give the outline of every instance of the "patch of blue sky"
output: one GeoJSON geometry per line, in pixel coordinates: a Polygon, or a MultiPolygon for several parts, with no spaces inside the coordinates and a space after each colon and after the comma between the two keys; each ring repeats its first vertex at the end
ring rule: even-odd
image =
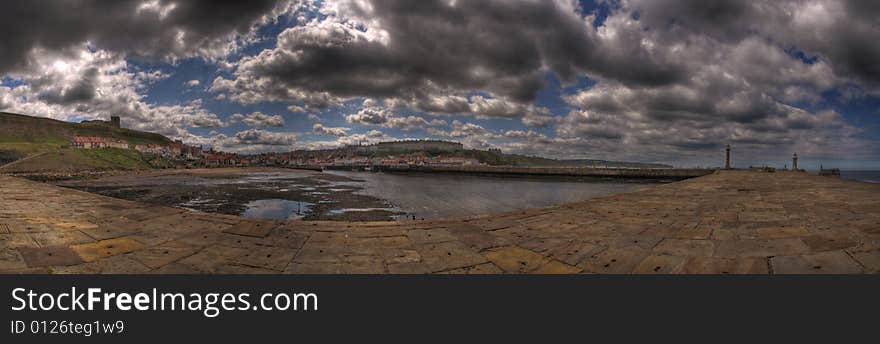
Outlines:
{"type": "Polygon", "coordinates": [[[0,80],[0,86],[7,87],[11,89],[14,89],[19,86],[26,84],[23,80],[6,76],[3,76],[0,80]]]}
{"type": "Polygon", "coordinates": [[[607,18],[612,12],[615,7],[619,6],[618,2],[614,1],[598,3],[596,1],[588,0],[580,0],[579,4],[581,8],[581,12],[585,15],[595,15],[595,18],[593,22],[593,26],[596,27],[602,26],[607,18]]]}

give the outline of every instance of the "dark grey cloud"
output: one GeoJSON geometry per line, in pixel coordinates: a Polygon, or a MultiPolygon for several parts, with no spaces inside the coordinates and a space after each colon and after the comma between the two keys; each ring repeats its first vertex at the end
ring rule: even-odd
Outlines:
{"type": "MultiPolygon", "coordinates": [[[[279,35],[277,47],[240,61],[234,80],[218,78],[211,89],[245,103],[272,100],[299,102],[318,107],[335,103],[321,100],[331,97],[368,97],[397,100],[394,104],[432,113],[476,113],[470,93],[486,92],[503,101],[527,104],[544,85],[544,73],[551,71],[567,82],[584,75],[633,87],[664,87],[689,82],[701,65],[719,61],[718,54],[740,53],[735,69],[757,86],[780,87],[778,97],[801,98],[817,94],[814,89],[827,88],[836,76],[806,67],[779,69],[794,58],[787,54],[803,48],[807,55],[826,50],[829,57],[813,68],[870,81],[876,65],[869,63],[877,44],[856,44],[861,36],[835,33],[835,27],[809,27],[815,31],[796,30],[792,13],[809,7],[813,2],[669,1],[623,1],[597,30],[593,28],[592,18],[568,1],[342,1],[332,2],[322,10],[331,17],[289,29],[279,35]],[[832,42],[816,42],[808,37],[824,37],[827,30],[831,38],[842,37],[845,48],[836,48],[832,42]],[[776,55],[762,52],[770,47],[776,55]]],[[[873,30],[875,20],[866,19],[846,30],[873,30]]],[[[509,117],[536,116],[521,111],[484,117],[509,117]]],[[[848,12],[831,21],[846,23],[848,12]]]]}
{"type": "MultiPolygon", "coordinates": [[[[96,86],[98,83],[97,79],[99,75],[99,69],[96,67],[91,67],[84,70],[77,80],[68,87],[60,90],[54,90],[48,87],[38,95],[39,99],[49,104],[71,105],[71,104],[87,102],[95,98],[96,94],[96,86]]],[[[40,86],[38,82],[37,86],[40,86]]]]}
{"type": "Polygon", "coordinates": [[[639,85],[664,85],[681,79],[683,67],[670,56],[656,56],[641,46],[638,32],[630,33],[625,44],[606,45],[575,4],[564,1],[377,1],[369,2],[338,1],[324,10],[332,16],[327,19],[288,29],[279,35],[277,47],[239,62],[235,80],[216,79],[214,90],[239,94],[239,101],[272,100],[307,101],[304,95],[326,93],[340,97],[365,97],[402,99],[413,108],[430,112],[473,112],[466,96],[469,92],[483,91],[512,102],[525,103],[532,101],[544,84],[545,73],[551,71],[567,82],[587,73],[639,85]],[[629,65],[624,61],[639,61],[629,65]]]}
{"type": "Polygon", "coordinates": [[[65,51],[89,41],[95,48],[147,58],[211,55],[227,47],[226,37],[233,33],[244,34],[256,23],[272,12],[280,1],[274,0],[233,1],[182,0],[131,1],[107,1],[73,0],[69,1],[6,1],[0,14],[0,32],[4,32],[0,44],[0,73],[28,66],[29,56],[35,48],[51,51],[65,51]]]}
{"type": "Polygon", "coordinates": [[[794,53],[801,53],[808,58],[815,58],[828,63],[837,75],[851,78],[872,91],[880,90],[880,67],[876,62],[880,57],[880,45],[876,44],[876,37],[880,36],[880,6],[876,1],[842,0],[788,1],[784,0],[762,1],[742,1],[728,0],[720,1],[676,0],[629,0],[627,4],[647,27],[660,30],[681,41],[682,37],[707,36],[726,43],[735,43],[748,38],[758,36],[773,40],[777,45],[794,53]]]}
{"type": "Polygon", "coordinates": [[[247,130],[241,131],[232,136],[229,141],[234,144],[265,145],[290,145],[296,142],[297,134],[293,133],[285,133],[273,132],[257,129],[249,129],[247,130]]]}
{"type": "MultiPolygon", "coordinates": [[[[367,15],[379,25],[365,33],[342,21],[330,20],[288,29],[279,36],[277,48],[242,61],[238,73],[245,79],[269,78],[280,87],[317,92],[329,92],[337,96],[420,99],[437,92],[467,90],[484,90],[522,101],[529,101],[543,85],[543,59],[556,59],[589,49],[582,43],[588,43],[579,18],[559,9],[551,2],[459,1],[454,7],[443,1],[375,1],[370,12],[356,4],[344,4],[350,15],[367,15]],[[560,40],[557,35],[568,37],[579,43],[568,46],[569,53],[563,53],[561,42],[553,46],[547,43],[560,40]],[[369,36],[380,31],[387,33],[387,37],[369,36]],[[545,29],[552,23],[554,30],[545,29]]],[[[565,58],[553,64],[566,66],[571,59],[565,58]]]]}

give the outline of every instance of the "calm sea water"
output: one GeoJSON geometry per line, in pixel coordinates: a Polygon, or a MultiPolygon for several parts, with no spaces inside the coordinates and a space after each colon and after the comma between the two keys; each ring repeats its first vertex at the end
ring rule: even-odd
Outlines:
{"type": "Polygon", "coordinates": [[[841,178],[866,182],[875,183],[880,183],[880,171],[841,171],[841,178]]]}
{"type": "Polygon", "coordinates": [[[345,184],[363,187],[361,193],[387,200],[399,210],[406,213],[403,217],[431,218],[454,217],[516,210],[561,204],[651,187],[656,184],[600,181],[579,181],[572,179],[497,177],[469,175],[415,173],[407,174],[367,173],[361,172],[325,171],[364,181],[345,184]]]}

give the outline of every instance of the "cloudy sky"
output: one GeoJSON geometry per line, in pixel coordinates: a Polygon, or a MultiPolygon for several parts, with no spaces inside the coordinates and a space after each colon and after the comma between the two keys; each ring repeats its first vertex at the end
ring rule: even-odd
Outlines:
{"type": "Polygon", "coordinates": [[[410,138],[429,138],[459,141],[472,148],[498,147],[507,152],[569,158],[589,158],[671,163],[680,166],[719,166],[722,162],[724,144],[732,144],[735,165],[784,164],[796,151],[805,167],[880,168],[880,1],[715,1],[627,0],[618,1],[484,0],[411,1],[407,0],[241,1],[150,0],[146,1],[22,1],[5,3],[0,14],[0,110],[72,121],[121,115],[124,127],[155,132],[228,151],[254,152],[333,147],[348,144],[410,138]]]}

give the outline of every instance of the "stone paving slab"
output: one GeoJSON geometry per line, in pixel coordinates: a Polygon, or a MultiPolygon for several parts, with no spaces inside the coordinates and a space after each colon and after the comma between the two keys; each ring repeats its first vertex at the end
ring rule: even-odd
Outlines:
{"type": "Polygon", "coordinates": [[[144,248],[143,244],[134,240],[126,238],[115,238],[92,243],[80,244],[71,246],[72,250],[76,252],[82,259],[88,262],[121,254],[132,252],[144,248]]]}
{"type": "Polygon", "coordinates": [[[194,212],[116,199],[0,175],[0,273],[451,273],[455,274],[518,273],[672,273],[697,274],[880,273],[880,185],[841,180],[791,172],[720,171],[715,174],[632,192],[552,207],[427,221],[371,222],[282,222],[194,212]]]}
{"type": "Polygon", "coordinates": [[[611,248],[594,255],[577,265],[581,268],[586,272],[599,273],[626,274],[631,272],[638,267],[642,260],[651,252],[638,247],[633,246],[622,248],[611,248]]]}
{"type": "Polygon", "coordinates": [[[153,269],[168,265],[190,255],[194,254],[199,251],[201,247],[188,244],[176,241],[170,241],[154,246],[148,247],[144,249],[133,252],[131,257],[144,265],[153,269]]]}
{"type": "Polygon", "coordinates": [[[765,274],[769,273],[767,258],[756,258],[752,257],[744,258],[727,258],[705,257],[689,257],[682,266],[681,269],[675,272],[686,274],[765,274]]]}
{"type": "Polygon", "coordinates": [[[854,274],[862,272],[862,267],[846,253],[843,251],[832,251],[798,256],[786,256],[774,257],[770,259],[770,263],[773,269],[774,273],[787,274],[854,274]]]}
{"type": "Polygon", "coordinates": [[[873,250],[875,251],[857,252],[850,255],[863,266],[866,270],[866,272],[873,273],[880,273],[880,250],[873,250]]]}
{"type": "Polygon", "coordinates": [[[77,265],[83,263],[83,259],[73,250],[69,247],[63,246],[54,246],[50,247],[31,247],[19,248],[18,250],[28,267],[63,266],[77,265]]]}
{"type": "Polygon", "coordinates": [[[681,256],[677,256],[661,254],[662,255],[650,255],[640,262],[633,271],[633,273],[642,274],[668,274],[678,272],[685,262],[686,258],[681,256]]]}
{"type": "Polygon", "coordinates": [[[243,222],[223,230],[224,233],[228,233],[246,236],[259,237],[261,238],[267,236],[277,225],[277,224],[270,222],[246,221],[248,222],[243,222]]]}

